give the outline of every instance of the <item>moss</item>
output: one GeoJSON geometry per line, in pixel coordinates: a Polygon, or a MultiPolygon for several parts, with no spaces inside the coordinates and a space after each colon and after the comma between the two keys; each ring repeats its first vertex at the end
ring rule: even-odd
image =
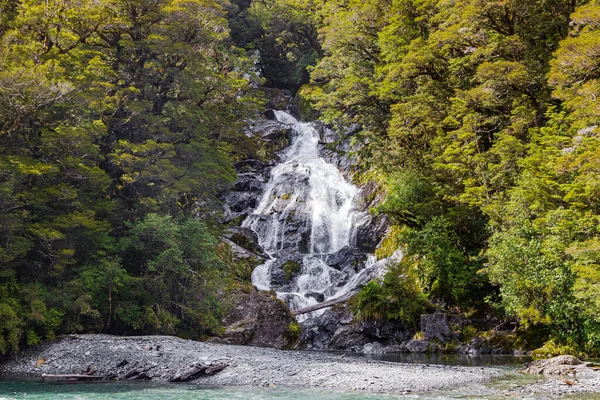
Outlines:
{"type": "Polygon", "coordinates": [[[533,358],[548,358],[561,355],[572,355],[586,358],[585,357],[586,355],[576,350],[573,346],[557,344],[554,340],[548,340],[541,348],[535,349],[532,353],[533,358]]]}
{"type": "Polygon", "coordinates": [[[295,321],[289,322],[287,335],[289,339],[291,344],[295,343],[298,339],[300,336],[301,330],[301,326],[295,321]]]}
{"type": "Polygon", "coordinates": [[[298,262],[294,260],[287,260],[282,266],[286,276],[286,280],[289,281],[294,273],[299,273],[301,270],[300,266],[298,262]]]}
{"type": "Polygon", "coordinates": [[[291,222],[293,217],[295,214],[295,210],[292,210],[290,213],[286,218],[286,223],[287,223],[291,222]]]}
{"type": "Polygon", "coordinates": [[[458,345],[455,341],[452,341],[445,344],[443,350],[444,353],[454,353],[458,350],[459,346],[458,345]]]}
{"type": "Polygon", "coordinates": [[[389,257],[399,248],[403,245],[399,242],[399,236],[402,231],[402,227],[397,225],[393,225],[384,238],[379,246],[375,251],[375,253],[378,259],[381,259],[389,257]]]}
{"type": "Polygon", "coordinates": [[[477,335],[478,331],[475,327],[471,326],[464,326],[460,331],[460,340],[463,342],[469,342],[477,335]]]}
{"type": "Polygon", "coordinates": [[[286,193],[281,196],[282,201],[283,200],[289,200],[291,197],[292,193],[286,193]]]}

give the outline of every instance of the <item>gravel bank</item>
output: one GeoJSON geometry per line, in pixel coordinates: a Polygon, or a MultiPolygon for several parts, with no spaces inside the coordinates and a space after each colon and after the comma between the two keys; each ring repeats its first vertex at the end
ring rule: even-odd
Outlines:
{"type": "Polygon", "coordinates": [[[119,337],[104,335],[72,335],[20,353],[19,358],[0,365],[0,375],[37,376],[44,374],[69,374],[95,370],[97,375],[112,378],[124,376],[132,371],[143,371],[148,380],[167,381],[178,372],[186,369],[195,363],[213,364],[228,363],[228,367],[214,375],[201,377],[193,382],[200,384],[226,386],[276,386],[332,388],[344,390],[360,390],[389,393],[418,393],[467,387],[481,384],[505,374],[501,368],[403,364],[393,363],[321,353],[277,350],[271,349],[203,343],[165,336],[119,337]]]}

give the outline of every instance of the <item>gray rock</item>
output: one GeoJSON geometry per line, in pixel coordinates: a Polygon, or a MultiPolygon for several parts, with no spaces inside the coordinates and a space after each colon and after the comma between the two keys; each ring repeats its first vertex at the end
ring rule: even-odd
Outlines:
{"type": "Polygon", "coordinates": [[[383,347],[390,348],[394,346],[398,349],[401,344],[410,338],[411,331],[398,322],[384,321],[355,321],[348,306],[337,306],[327,310],[320,316],[310,318],[302,322],[302,332],[299,342],[299,348],[326,350],[324,349],[364,352],[363,347],[369,342],[373,347],[375,342],[383,347]]]}
{"type": "Polygon", "coordinates": [[[224,316],[222,321],[224,328],[224,332],[220,337],[222,343],[241,345],[248,345],[261,347],[284,348],[289,347],[293,344],[289,334],[289,324],[295,320],[288,308],[282,301],[276,298],[272,292],[266,292],[247,287],[240,287],[226,294],[226,298],[223,299],[224,307],[224,316]]]}
{"type": "Polygon", "coordinates": [[[263,248],[260,246],[257,234],[249,228],[241,227],[229,227],[223,236],[228,239],[232,242],[239,246],[264,259],[268,259],[269,257],[265,252],[263,248]]]}
{"type": "Polygon", "coordinates": [[[448,323],[447,315],[444,313],[435,313],[433,314],[425,314],[421,315],[421,330],[427,340],[435,339],[441,342],[444,342],[452,339],[452,331],[448,323]]]}
{"type": "Polygon", "coordinates": [[[358,272],[363,266],[367,258],[366,254],[356,248],[349,246],[345,246],[337,252],[329,255],[324,260],[327,265],[338,270],[358,272]]]}
{"type": "Polygon", "coordinates": [[[423,353],[427,351],[428,351],[430,344],[428,341],[424,340],[412,339],[405,344],[405,349],[410,352],[413,353],[423,353]]]}

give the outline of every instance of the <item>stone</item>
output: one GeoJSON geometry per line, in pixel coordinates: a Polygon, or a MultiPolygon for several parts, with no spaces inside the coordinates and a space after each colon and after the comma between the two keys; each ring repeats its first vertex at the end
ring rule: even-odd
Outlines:
{"type": "Polygon", "coordinates": [[[223,305],[224,315],[222,321],[224,332],[220,337],[223,342],[229,344],[276,348],[280,349],[289,347],[293,344],[289,334],[289,324],[295,321],[288,308],[282,301],[276,298],[272,292],[259,291],[254,288],[246,287],[239,287],[228,293],[224,294],[223,305]]]}
{"type": "Polygon", "coordinates": [[[527,364],[523,370],[523,372],[531,374],[556,375],[574,375],[589,371],[590,370],[582,361],[575,357],[570,355],[563,355],[544,360],[537,360],[527,364]]]}
{"type": "Polygon", "coordinates": [[[427,340],[412,339],[406,343],[405,348],[408,351],[412,353],[425,353],[428,349],[430,344],[427,340]]]}
{"type": "Polygon", "coordinates": [[[298,348],[320,350],[338,350],[364,352],[364,346],[368,343],[367,350],[375,352],[375,348],[381,347],[382,351],[398,351],[400,345],[410,338],[411,334],[409,329],[397,322],[389,321],[355,321],[347,305],[338,305],[327,310],[320,316],[309,318],[301,323],[302,331],[298,348]]]}
{"type": "Polygon", "coordinates": [[[390,222],[388,216],[383,214],[377,216],[369,216],[368,221],[357,228],[357,238],[356,245],[359,250],[368,253],[373,253],[389,228],[390,222]]]}
{"type": "Polygon", "coordinates": [[[328,255],[325,259],[325,263],[331,267],[336,269],[345,271],[350,270],[356,272],[362,268],[367,258],[365,254],[358,249],[350,246],[346,246],[335,253],[328,255]]]}
{"type": "Polygon", "coordinates": [[[316,292],[308,292],[303,295],[307,298],[313,298],[318,302],[320,303],[324,301],[325,299],[325,298],[324,294],[316,292]]]}
{"type": "Polygon", "coordinates": [[[430,340],[435,339],[441,342],[446,342],[452,338],[452,332],[448,323],[447,314],[439,312],[441,313],[427,314],[421,314],[421,331],[423,332],[425,339],[430,340]]]}
{"type": "Polygon", "coordinates": [[[249,228],[241,227],[229,227],[223,236],[228,239],[232,242],[258,256],[264,259],[268,259],[269,257],[265,252],[263,248],[260,246],[257,234],[249,228]]]}
{"type": "Polygon", "coordinates": [[[271,120],[276,120],[276,118],[274,110],[270,109],[268,109],[262,114],[264,115],[266,119],[271,120]]]}

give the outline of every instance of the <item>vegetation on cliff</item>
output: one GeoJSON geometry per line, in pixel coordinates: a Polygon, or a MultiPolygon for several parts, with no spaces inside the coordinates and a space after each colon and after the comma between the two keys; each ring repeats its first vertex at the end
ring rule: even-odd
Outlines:
{"type": "MultiPolygon", "coordinates": [[[[374,212],[389,214],[396,225],[387,241],[404,247],[406,255],[396,279],[416,276],[420,292],[441,306],[494,311],[503,319],[513,319],[527,338],[551,339],[592,355],[600,353],[600,293],[597,289],[600,282],[599,133],[600,113],[597,100],[599,92],[600,6],[599,1],[481,0],[434,1],[430,0],[274,0],[253,1],[254,12],[272,11],[263,28],[263,40],[276,34],[282,54],[290,44],[287,29],[300,29],[296,21],[313,26],[301,32],[317,32],[320,45],[318,61],[310,67],[311,89],[301,91],[326,122],[341,127],[356,123],[364,129],[357,139],[364,143],[360,155],[364,169],[381,178],[387,197],[374,212]]],[[[359,314],[404,319],[407,315],[390,312],[391,300],[413,286],[391,284],[395,277],[387,276],[379,293],[369,284],[359,298],[359,314]]],[[[293,47],[296,61],[311,53],[304,46],[293,47]]]]}
{"type": "Polygon", "coordinates": [[[352,305],[360,318],[389,318],[411,324],[422,310],[433,305],[462,310],[481,310],[515,322],[524,342],[533,338],[591,354],[600,354],[600,106],[600,2],[596,0],[361,0],[99,0],[0,0],[0,354],[68,332],[163,333],[197,336],[218,330],[220,306],[215,296],[233,267],[216,240],[220,230],[218,192],[236,179],[232,162],[254,154],[258,146],[242,134],[245,121],[257,114],[261,100],[251,88],[253,65],[244,50],[260,50],[260,69],[268,86],[300,90],[302,111],[339,127],[357,124],[363,128],[353,139],[362,145],[358,157],[365,177],[377,177],[386,196],[373,213],[386,213],[394,222],[380,255],[402,246],[406,257],[379,283],[368,284],[352,305]]]}

